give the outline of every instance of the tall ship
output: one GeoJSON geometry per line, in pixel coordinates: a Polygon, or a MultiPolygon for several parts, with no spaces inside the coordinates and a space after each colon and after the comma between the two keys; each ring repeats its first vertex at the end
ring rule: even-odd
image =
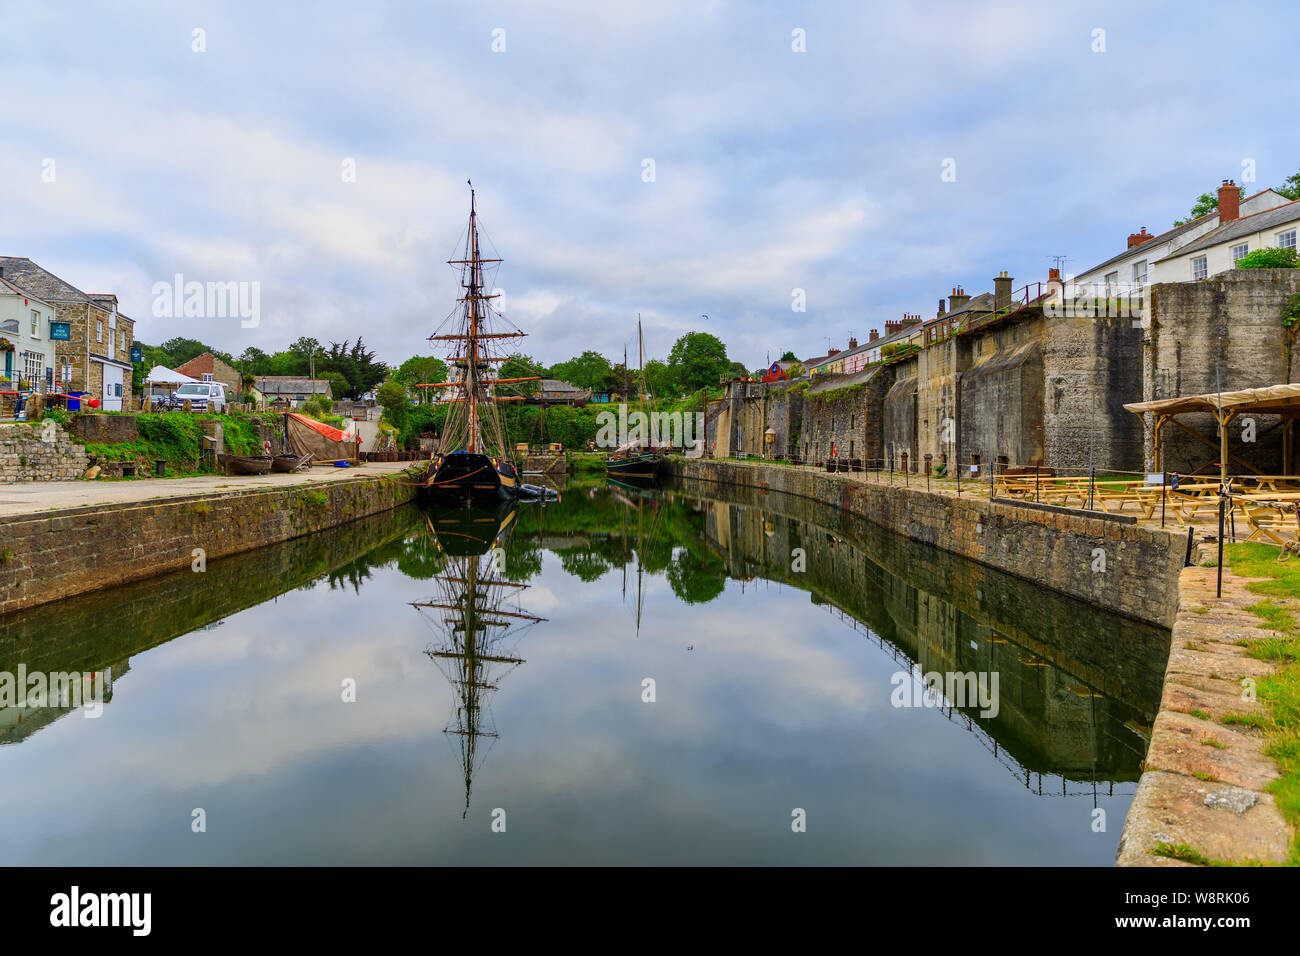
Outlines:
{"type": "Polygon", "coordinates": [[[527,334],[508,322],[492,303],[500,295],[490,292],[487,271],[494,271],[502,260],[482,257],[474,189],[470,182],[471,210],[461,258],[447,261],[457,272],[463,295],[428,341],[447,344],[448,382],[420,386],[448,390],[441,402],[449,408],[437,450],[433,455],[425,482],[428,492],[437,498],[482,503],[515,499],[520,493],[520,472],[510,456],[499,411],[500,403],[522,400],[522,396],[498,395],[497,385],[537,380],[537,377],[505,379],[497,378],[496,367],[508,358],[501,344],[527,334]]]}

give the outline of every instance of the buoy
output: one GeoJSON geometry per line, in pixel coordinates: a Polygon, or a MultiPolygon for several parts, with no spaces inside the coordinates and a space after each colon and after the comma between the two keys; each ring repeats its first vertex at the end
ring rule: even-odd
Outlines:
{"type": "Polygon", "coordinates": [[[86,404],[91,408],[97,408],[101,405],[97,398],[91,398],[86,404]]]}

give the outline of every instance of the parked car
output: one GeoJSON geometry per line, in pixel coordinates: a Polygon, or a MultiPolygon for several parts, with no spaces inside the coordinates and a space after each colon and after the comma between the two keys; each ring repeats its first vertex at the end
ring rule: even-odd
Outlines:
{"type": "Polygon", "coordinates": [[[189,402],[192,411],[202,411],[223,412],[227,403],[224,385],[214,382],[195,382],[183,384],[173,393],[170,404],[172,408],[183,408],[185,402],[189,402]]]}

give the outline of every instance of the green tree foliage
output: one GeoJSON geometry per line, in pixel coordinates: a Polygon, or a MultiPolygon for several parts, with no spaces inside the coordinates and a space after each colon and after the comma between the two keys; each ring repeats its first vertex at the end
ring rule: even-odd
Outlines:
{"type": "Polygon", "coordinates": [[[596,390],[601,390],[612,373],[613,366],[602,354],[588,349],[579,356],[553,366],[550,370],[549,377],[568,382],[581,388],[596,390]]]}
{"type": "Polygon", "coordinates": [[[1300,170],[1287,178],[1282,185],[1274,188],[1274,191],[1293,201],[1300,199],[1300,170]]]}
{"type": "Polygon", "coordinates": [[[672,375],[678,394],[716,385],[730,373],[732,364],[727,357],[725,345],[715,336],[702,332],[690,332],[678,339],[671,351],[667,363],[672,375]]]}
{"type": "Polygon", "coordinates": [[[1236,262],[1236,268],[1245,269],[1295,268],[1300,267],[1300,262],[1295,249],[1287,248],[1261,248],[1251,252],[1236,262]]]}
{"type": "MultiPolygon", "coordinates": [[[[1202,193],[1193,206],[1187,219],[1174,221],[1174,226],[1179,226],[1215,211],[1218,209],[1218,197],[1217,193],[1202,193]]],[[[1239,195],[1244,198],[1245,192],[1244,187],[1239,187],[1239,195]]]]}
{"type": "Polygon", "coordinates": [[[210,348],[200,341],[193,339],[181,337],[177,337],[168,340],[161,345],[159,350],[167,356],[167,361],[161,363],[173,369],[189,361],[206,352],[210,351],[224,360],[229,359],[226,355],[210,348]]]}
{"type": "MultiPolygon", "coordinates": [[[[501,379],[524,378],[535,376],[547,377],[546,368],[530,356],[517,352],[510,355],[505,362],[501,363],[496,376],[501,379]]],[[[514,395],[534,395],[540,390],[541,381],[512,383],[501,386],[500,390],[503,394],[514,395]]]]}
{"type": "MultiPolygon", "coordinates": [[[[680,394],[676,386],[673,372],[666,363],[658,359],[652,359],[644,365],[644,375],[646,387],[651,395],[662,398],[667,397],[675,397],[680,394]]],[[[637,386],[633,381],[631,391],[635,393],[637,386]]]]}
{"type": "MultiPolygon", "coordinates": [[[[447,381],[448,371],[447,364],[440,359],[431,357],[414,356],[403,362],[393,373],[393,378],[409,388],[418,384],[431,383],[439,383],[447,381]]],[[[417,400],[422,403],[430,403],[433,399],[434,389],[418,389],[416,392],[417,400]]]]}
{"type": "Polygon", "coordinates": [[[791,351],[787,351],[781,355],[778,361],[783,362],[789,361],[798,362],[799,360],[797,355],[791,351]]]}
{"type": "Polygon", "coordinates": [[[411,417],[411,404],[405,386],[393,379],[382,384],[377,390],[376,399],[384,409],[384,419],[400,433],[404,433],[409,425],[411,417]]]}

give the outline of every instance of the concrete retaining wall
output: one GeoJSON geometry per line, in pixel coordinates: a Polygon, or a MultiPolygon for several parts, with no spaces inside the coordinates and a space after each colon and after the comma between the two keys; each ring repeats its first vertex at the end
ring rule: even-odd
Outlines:
{"type": "Polygon", "coordinates": [[[0,519],[0,614],[192,566],[198,548],[207,560],[306,535],[412,501],[416,490],[399,479],[370,478],[175,498],[122,505],[89,507],[0,519]]]}
{"type": "Polygon", "coordinates": [[[1185,556],[1184,536],[1078,513],[1048,511],[937,492],[929,493],[922,487],[880,484],[794,466],[759,465],[719,460],[672,458],[670,468],[679,476],[743,487],[754,487],[830,503],[899,533],[1120,614],[1166,628],[1173,626],[1178,606],[1177,582],[1185,556]]]}

